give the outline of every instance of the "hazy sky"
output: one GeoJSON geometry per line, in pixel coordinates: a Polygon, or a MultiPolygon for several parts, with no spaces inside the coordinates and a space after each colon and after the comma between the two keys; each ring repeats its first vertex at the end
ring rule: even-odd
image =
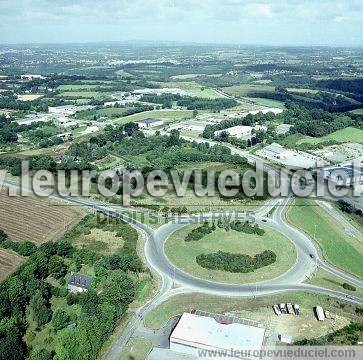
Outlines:
{"type": "Polygon", "coordinates": [[[127,40],[163,40],[249,44],[284,45],[363,45],[363,0],[187,0],[4,0],[0,0],[0,43],[63,42],[120,41],[127,40]]]}

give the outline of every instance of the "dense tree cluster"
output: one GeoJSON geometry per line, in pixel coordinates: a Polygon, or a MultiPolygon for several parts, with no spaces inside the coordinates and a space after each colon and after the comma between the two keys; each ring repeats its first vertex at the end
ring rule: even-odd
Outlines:
{"type": "Polygon", "coordinates": [[[356,287],[348,283],[343,283],[342,286],[344,289],[351,291],[356,291],[356,287]]]}
{"type": "Polygon", "coordinates": [[[319,109],[308,110],[300,107],[293,103],[286,103],[288,110],[283,113],[283,120],[288,123],[294,125],[290,130],[290,133],[302,133],[300,134],[316,137],[320,137],[341,129],[351,126],[360,128],[362,125],[362,117],[349,113],[343,115],[335,114],[319,109]]]}
{"type": "Polygon", "coordinates": [[[238,221],[231,222],[230,227],[231,229],[236,231],[245,233],[250,234],[255,234],[259,236],[260,236],[264,235],[265,231],[258,226],[258,224],[253,225],[249,222],[248,221],[244,222],[237,220],[238,221]]]}
{"type": "Polygon", "coordinates": [[[246,273],[251,272],[262,267],[267,266],[273,264],[276,260],[276,254],[272,251],[266,250],[261,253],[257,254],[252,257],[248,255],[244,254],[236,254],[220,251],[215,253],[198,255],[196,258],[197,263],[202,267],[213,270],[219,270],[231,272],[236,273],[246,273]]]}
{"type": "Polygon", "coordinates": [[[227,98],[220,98],[214,99],[202,98],[185,96],[176,102],[179,107],[180,106],[185,107],[189,110],[203,110],[210,109],[217,112],[218,111],[236,106],[239,104],[235,100],[227,98]]]}
{"type": "Polygon", "coordinates": [[[212,222],[211,226],[209,222],[204,222],[203,225],[200,226],[194,229],[190,232],[187,235],[185,239],[186,242],[195,241],[201,240],[203,237],[211,233],[215,230],[215,224],[213,223],[212,222]]]}
{"type": "Polygon", "coordinates": [[[37,248],[35,244],[29,241],[21,242],[14,242],[10,240],[4,240],[0,245],[5,249],[10,249],[16,252],[20,255],[25,256],[29,256],[35,252],[37,248]]]}
{"type": "Polygon", "coordinates": [[[42,128],[50,124],[46,123],[34,123],[27,125],[24,124],[22,125],[19,124],[11,118],[8,118],[4,115],[0,115],[0,143],[10,143],[18,141],[18,135],[25,132],[30,132],[36,129],[42,128]]]}
{"type": "Polygon", "coordinates": [[[342,328],[337,330],[336,330],[322,337],[316,338],[299,340],[294,343],[296,345],[303,345],[303,346],[307,345],[311,346],[326,345],[357,345],[358,341],[361,341],[361,335],[363,331],[363,323],[352,323],[342,328]]]}
{"type": "Polygon", "coordinates": [[[341,199],[337,202],[341,211],[351,214],[353,213],[361,217],[363,217],[363,212],[361,209],[357,208],[353,205],[341,199]]]}
{"type": "Polygon", "coordinates": [[[322,88],[332,89],[334,90],[346,92],[356,99],[362,102],[363,100],[363,79],[346,79],[338,78],[336,79],[320,80],[316,82],[315,86],[322,88]]]}
{"type": "Polygon", "coordinates": [[[160,95],[143,95],[140,100],[140,101],[158,104],[161,104],[163,109],[168,108],[172,108],[174,102],[178,101],[182,98],[181,95],[175,94],[164,94],[160,95]]]}
{"type": "MultiPolygon", "coordinates": [[[[27,158],[29,162],[29,171],[45,170],[52,171],[56,170],[56,164],[53,158],[48,155],[34,155],[27,158]]],[[[17,176],[21,175],[21,164],[22,160],[20,158],[12,157],[6,157],[0,158],[0,169],[4,169],[10,172],[13,176],[17,176]]]]}

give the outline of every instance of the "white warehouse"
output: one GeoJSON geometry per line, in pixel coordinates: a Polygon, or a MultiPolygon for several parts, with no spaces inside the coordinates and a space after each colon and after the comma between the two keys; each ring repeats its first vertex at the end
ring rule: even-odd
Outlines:
{"type": "Polygon", "coordinates": [[[237,138],[250,137],[251,137],[253,128],[250,126],[245,126],[240,125],[232,127],[226,129],[215,131],[213,135],[218,136],[224,132],[228,133],[229,135],[237,138]]]}
{"type": "Polygon", "coordinates": [[[247,350],[261,350],[263,346],[266,328],[258,327],[257,323],[247,320],[205,313],[201,316],[200,311],[195,313],[184,313],[181,318],[170,337],[170,350],[174,352],[194,356],[202,355],[203,350],[211,350],[222,351],[228,353],[228,358],[233,359],[240,359],[253,358],[253,356],[246,356],[247,350]]]}

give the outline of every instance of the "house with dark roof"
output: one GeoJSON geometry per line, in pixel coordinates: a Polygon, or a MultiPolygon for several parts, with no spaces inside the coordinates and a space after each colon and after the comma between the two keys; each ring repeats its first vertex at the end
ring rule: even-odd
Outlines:
{"type": "Polygon", "coordinates": [[[87,291],[90,287],[92,282],[92,277],[83,274],[73,273],[72,272],[70,280],[68,281],[68,285],[67,287],[70,292],[83,292],[87,291]]]}

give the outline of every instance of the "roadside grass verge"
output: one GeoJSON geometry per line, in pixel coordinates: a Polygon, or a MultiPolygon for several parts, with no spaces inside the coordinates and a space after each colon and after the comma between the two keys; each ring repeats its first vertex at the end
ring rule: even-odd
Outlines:
{"type": "Polygon", "coordinates": [[[138,360],[142,360],[146,359],[148,355],[152,348],[152,344],[150,340],[143,338],[132,338],[127,344],[123,350],[120,356],[119,360],[131,360],[129,359],[138,360]]]}
{"type": "Polygon", "coordinates": [[[363,245],[359,240],[348,235],[345,231],[344,227],[340,224],[322,208],[316,204],[314,200],[310,199],[295,199],[285,214],[286,219],[294,226],[305,232],[311,239],[315,239],[321,250],[324,256],[329,262],[338,267],[357,276],[363,277],[363,269],[362,265],[363,259],[363,245]]]}
{"type": "Polygon", "coordinates": [[[342,286],[345,281],[319,268],[318,268],[316,272],[314,274],[311,280],[306,281],[307,283],[318,286],[333,290],[344,292],[350,294],[354,296],[362,297],[363,299],[363,288],[358,288],[357,286],[356,291],[351,291],[346,289],[342,286]]]}

